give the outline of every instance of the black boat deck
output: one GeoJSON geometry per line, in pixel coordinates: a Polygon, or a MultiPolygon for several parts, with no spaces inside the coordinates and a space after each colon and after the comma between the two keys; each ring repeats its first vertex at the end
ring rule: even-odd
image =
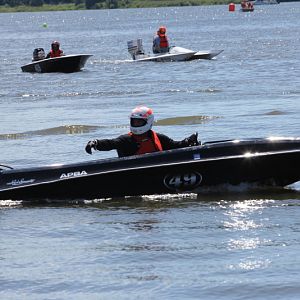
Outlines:
{"type": "Polygon", "coordinates": [[[225,184],[231,184],[236,185],[244,182],[271,185],[284,186],[300,180],[300,139],[253,139],[249,140],[237,140],[210,142],[198,146],[122,158],[112,158],[72,164],[8,170],[1,170],[0,175],[0,199],[46,198],[96,198],[152,194],[171,193],[190,191],[196,192],[203,187],[225,184]]]}
{"type": "Polygon", "coordinates": [[[21,68],[23,72],[32,72],[43,73],[60,72],[65,73],[78,72],[84,67],[86,62],[92,55],[86,54],[76,54],[74,55],[67,55],[59,57],[40,60],[31,63],[23,66],[21,68]]]}

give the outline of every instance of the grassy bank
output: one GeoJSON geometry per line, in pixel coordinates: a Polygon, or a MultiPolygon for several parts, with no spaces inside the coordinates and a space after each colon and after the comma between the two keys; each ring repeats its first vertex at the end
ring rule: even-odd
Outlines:
{"type": "Polygon", "coordinates": [[[85,7],[83,6],[78,6],[78,7],[74,4],[70,4],[50,5],[45,5],[45,4],[41,6],[27,6],[23,5],[14,7],[6,6],[0,6],[0,13],[9,12],[31,12],[50,11],[64,11],[68,10],[85,9],[85,7]]]}
{"type": "Polygon", "coordinates": [[[134,8],[151,7],[157,7],[178,6],[191,6],[210,5],[223,4],[227,4],[232,1],[224,0],[162,0],[164,1],[150,0],[146,1],[140,0],[132,0],[128,7],[134,8]]]}
{"type": "MultiPolygon", "coordinates": [[[[125,1],[120,2],[118,8],[144,8],[157,7],[180,6],[195,6],[206,5],[227,4],[231,2],[240,3],[240,1],[216,0],[159,0],[161,1],[155,0],[131,0],[128,4],[124,4],[125,1]]],[[[73,3],[69,4],[49,5],[45,4],[41,6],[18,6],[12,7],[5,5],[0,5],[0,13],[7,12],[30,12],[53,11],[80,10],[86,9],[85,4],[76,5],[73,3]]],[[[101,6],[97,6],[98,9],[103,9],[108,8],[103,5],[101,6]]]]}

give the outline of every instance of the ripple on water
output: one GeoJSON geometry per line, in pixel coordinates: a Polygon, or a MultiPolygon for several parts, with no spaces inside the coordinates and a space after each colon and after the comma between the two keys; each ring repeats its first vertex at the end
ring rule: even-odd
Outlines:
{"type": "MultiPolygon", "coordinates": [[[[124,125],[97,126],[93,125],[67,125],[50,128],[40,130],[36,130],[18,133],[8,133],[0,134],[0,140],[10,140],[8,139],[14,140],[27,138],[33,136],[41,136],[71,134],[81,134],[93,132],[97,131],[98,129],[115,128],[125,128],[129,126],[124,124],[124,125]]],[[[199,124],[210,121],[217,118],[219,118],[215,116],[186,116],[182,117],[167,118],[159,120],[154,123],[155,126],[163,126],[184,125],[199,124]]]]}

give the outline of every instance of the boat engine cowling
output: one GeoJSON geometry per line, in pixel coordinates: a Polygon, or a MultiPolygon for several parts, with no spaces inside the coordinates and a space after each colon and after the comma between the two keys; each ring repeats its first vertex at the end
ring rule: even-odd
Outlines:
{"type": "Polygon", "coordinates": [[[36,61],[40,60],[45,59],[46,55],[45,57],[45,52],[43,48],[36,48],[35,50],[34,48],[32,61],[36,61]]]}
{"type": "Polygon", "coordinates": [[[144,55],[144,51],[142,43],[142,39],[138,39],[136,40],[132,40],[127,42],[128,47],[128,51],[131,55],[134,60],[135,60],[137,55],[144,55]]]}

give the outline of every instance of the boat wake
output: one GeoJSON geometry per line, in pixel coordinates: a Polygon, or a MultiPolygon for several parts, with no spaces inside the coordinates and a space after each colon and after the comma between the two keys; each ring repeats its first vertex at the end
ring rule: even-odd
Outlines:
{"type": "MultiPolygon", "coordinates": [[[[90,125],[66,125],[38,130],[29,131],[18,133],[8,133],[0,134],[0,140],[12,140],[23,139],[34,136],[66,135],[84,134],[87,133],[95,132],[100,129],[115,128],[128,128],[128,125],[123,124],[119,125],[114,125],[106,126],[98,125],[100,126],[90,125]]],[[[218,118],[220,117],[214,116],[185,116],[179,117],[169,118],[158,120],[154,123],[154,126],[165,126],[182,125],[201,124],[218,118]]]]}
{"type": "MultiPolygon", "coordinates": [[[[12,96],[18,97],[16,98],[22,97],[22,102],[27,101],[27,102],[31,102],[36,99],[39,98],[47,98],[52,97],[56,99],[65,98],[85,97],[102,96],[106,97],[115,96],[134,95],[142,92],[141,90],[121,91],[111,91],[113,90],[106,91],[100,90],[102,91],[86,92],[82,91],[70,92],[65,92],[59,93],[52,95],[48,94],[30,93],[26,93],[26,92],[21,94],[17,93],[12,96]]],[[[0,96],[1,98],[1,93],[0,96]]]]}
{"type": "Polygon", "coordinates": [[[129,61],[127,60],[118,60],[102,59],[94,59],[96,60],[92,60],[91,64],[97,65],[100,64],[111,64],[115,65],[127,63],[129,61]]]}
{"type": "Polygon", "coordinates": [[[268,112],[263,115],[268,115],[272,116],[275,115],[273,116],[282,115],[288,114],[286,112],[278,110],[275,110],[268,112]]]}
{"type": "Polygon", "coordinates": [[[194,90],[184,89],[174,89],[166,90],[165,93],[190,93],[188,94],[199,93],[210,94],[221,93],[222,91],[221,89],[211,88],[206,88],[204,89],[198,89],[194,90]]]}
{"type": "Polygon", "coordinates": [[[201,124],[221,117],[213,116],[184,116],[182,117],[166,118],[155,122],[155,125],[160,126],[180,125],[184,125],[201,124]]]}
{"type": "Polygon", "coordinates": [[[16,133],[0,134],[0,140],[15,139],[22,139],[34,136],[46,136],[51,135],[72,134],[82,134],[96,131],[98,129],[102,127],[100,126],[78,125],[63,125],[65,126],[61,126],[50,128],[39,130],[29,131],[18,133],[16,133]]]}
{"type": "Polygon", "coordinates": [[[300,200],[300,182],[299,182],[284,188],[280,187],[265,187],[246,184],[241,184],[237,186],[228,185],[224,185],[203,189],[197,193],[160,194],[150,195],[130,196],[110,198],[82,199],[43,199],[39,200],[35,199],[33,201],[27,200],[0,200],[0,208],[16,208],[22,206],[95,206],[111,208],[114,207],[130,207],[134,208],[141,207],[147,207],[151,206],[152,208],[167,207],[179,207],[186,206],[191,204],[208,203],[210,204],[228,202],[256,200],[264,201],[287,201],[300,200]]]}

